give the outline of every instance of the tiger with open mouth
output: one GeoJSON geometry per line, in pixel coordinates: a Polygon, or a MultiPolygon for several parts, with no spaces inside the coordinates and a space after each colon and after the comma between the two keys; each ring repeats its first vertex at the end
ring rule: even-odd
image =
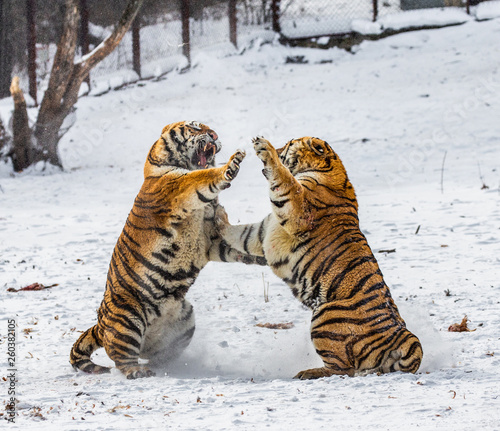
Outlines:
{"type": "Polygon", "coordinates": [[[206,125],[196,122],[178,122],[165,127],[149,152],[144,168],[144,181],[113,252],[109,268],[104,298],[98,311],[98,322],[80,336],[71,350],[70,361],[74,368],[91,373],[106,373],[111,369],[93,363],[90,356],[96,349],[103,347],[118,369],[130,379],[155,375],[152,368],[162,366],[179,355],[189,344],[195,329],[193,306],[184,297],[200,271],[209,261],[236,262],[265,265],[267,260],[234,249],[220,237],[216,227],[227,218],[223,209],[218,203],[218,192],[228,187],[239,171],[239,166],[246,154],[240,150],[236,151],[225,165],[215,168],[215,155],[221,148],[217,134],[206,125]],[[139,358],[149,359],[148,365],[138,363],[139,358]]]}

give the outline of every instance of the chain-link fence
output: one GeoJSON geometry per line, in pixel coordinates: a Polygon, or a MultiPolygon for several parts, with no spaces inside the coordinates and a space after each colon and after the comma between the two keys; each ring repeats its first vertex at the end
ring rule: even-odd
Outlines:
{"type": "MultiPolygon", "coordinates": [[[[134,23],[134,29],[129,30],[115,50],[91,71],[89,81],[92,92],[99,93],[137,79],[157,77],[175,68],[189,65],[191,54],[196,55],[198,51],[216,48],[221,55],[234,50],[240,40],[244,43],[246,38],[271,20],[270,12],[272,0],[180,0],[166,2],[162,0],[146,0],[134,23]]],[[[0,0],[0,53],[2,57],[0,75],[5,78],[0,90],[0,97],[8,97],[11,76],[15,74],[20,75],[23,89],[31,94],[36,94],[32,87],[43,88],[48,80],[59,37],[61,33],[64,14],[64,0],[54,0],[49,7],[48,2],[8,0],[0,0]],[[29,27],[27,17],[30,13],[35,16],[36,38],[34,46],[25,46],[29,27]],[[28,52],[37,60],[31,66],[36,69],[36,80],[32,83],[28,78],[28,52]]],[[[127,0],[79,0],[82,23],[88,22],[86,30],[82,28],[79,41],[78,56],[94,48],[110,34],[114,25],[119,19],[127,0]]]]}
{"type": "Polygon", "coordinates": [[[403,11],[419,9],[453,7],[462,7],[468,10],[470,6],[476,5],[482,1],[464,0],[277,0],[278,6],[276,27],[280,30],[281,34],[288,39],[294,39],[347,34],[353,31],[353,21],[358,20],[374,21],[379,18],[391,14],[397,14],[403,11]]]}
{"type": "MultiPolygon", "coordinates": [[[[183,37],[183,24],[182,3],[178,2],[167,13],[157,16],[149,16],[142,14],[138,18],[139,22],[138,37],[134,40],[132,32],[128,32],[116,50],[92,71],[92,79],[96,80],[100,77],[118,71],[129,70],[144,78],[149,78],[161,75],[180,65],[186,65],[190,59],[182,58],[186,56],[185,45],[189,44],[189,55],[197,50],[218,45],[225,45],[229,50],[230,34],[229,10],[227,2],[221,2],[208,6],[200,6],[190,10],[188,23],[189,35],[189,41],[183,37]],[[138,45],[139,66],[134,68],[133,51],[133,44],[138,45]]],[[[94,26],[94,35],[102,40],[102,35],[97,34],[103,30],[94,26]]]]}
{"type": "MultiPolygon", "coordinates": [[[[235,0],[213,1],[206,5],[190,1],[181,0],[177,3],[173,3],[168,11],[154,16],[143,12],[138,18],[138,27],[135,39],[132,31],[128,32],[116,50],[91,71],[91,86],[94,92],[106,91],[106,86],[118,86],[128,81],[139,78],[152,78],[160,76],[176,67],[183,67],[190,63],[191,57],[201,50],[216,50],[219,56],[236,50],[239,41],[266,24],[270,25],[271,17],[270,12],[271,0],[235,0]],[[182,6],[189,5],[188,19],[182,6]],[[134,44],[137,50],[137,56],[134,62],[134,44]],[[189,36],[186,40],[186,31],[189,36]]],[[[98,40],[102,40],[106,35],[107,30],[95,25],[90,25],[89,34],[98,40]]]]}
{"type": "MultiPolygon", "coordinates": [[[[347,34],[353,32],[353,20],[372,21],[380,17],[412,9],[451,6],[469,6],[481,2],[472,0],[180,0],[174,1],[146,0],[131,29],[113,52],[90,72],[90,91],[97,94],[141,78],[155,78],[177,67],[185,67],[199,50],[215,50],[220,55],[235,50],[235,46],[241,46],[264,29],[271,29],[290,39],[347,34]]],[[[30,94],[37,94],[32,86],[43,88],[47,82],[62,27],[65,0],[54,0],[50,2],[0,0],[0,78],[0,97],[8,96],[8,85],[13,74],[21,74],[25,92],[29,80],[30,94]],[[37,9],[30,14],[36,18],[36,43],[26,49],[26,42],[30,27],[28,15],[29,4],[37,9]],[[36,68],[36,75],[28,71],[29,59],[35,55],[26,55],[32,50],[36,55],[36,63],[31,61],[31,68],[36,68]]],[[[86,30],[82,28],[78,54],[81,55],[99,44],[112,30],[113,26],[119,19],[127,0],[79,0],[82,16],[82,23],[88,22],[86,30]]]]}
{"type": "MultiPolygon", "coordinates": [[[[374,14],[374,2],[370,0],[286,0],[281,2],[279,23],[281,32],[287,38],[292,39],[316,36],[350,33],[352,31],[351,24],[354,19],[367,19],[371,20],[374,14]]],[[[392,3],[400,3],[396,0],[392,0],[392,3]]]]}

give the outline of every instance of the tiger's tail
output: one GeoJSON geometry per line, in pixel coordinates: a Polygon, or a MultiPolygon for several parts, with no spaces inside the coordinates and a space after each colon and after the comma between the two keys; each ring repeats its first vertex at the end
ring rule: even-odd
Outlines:
{"type": "Polygon", "coordinates": [[[97,325],[95,325],[82,334],[73,346],[70,355],[70,362],[75,370],[80,370],[88,373],[97,374],[109,373],[111,368],[101,366],[93,363],[90,357],[93,352],[103,346],[98,336],[97,325]]]}

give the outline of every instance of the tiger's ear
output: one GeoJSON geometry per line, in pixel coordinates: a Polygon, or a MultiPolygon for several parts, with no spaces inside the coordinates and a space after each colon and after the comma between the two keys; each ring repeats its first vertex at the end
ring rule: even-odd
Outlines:
{"type": "Polygon", "coordinates": [[[324,141],[325,154],[326,153],[328,153],[334,156],[334,159],[337,159],[337,156],[335,152],[332,148],[328,143],[329,142],[324,141]]]}
{"type": "Polygon", "coordinates": [[[187,121],[186,120],[185,125],[197,131],[201,131],[203,127],[208,128],[199,122],[195,121],[187,121]]]}
{"type": "Polygon", "coordinates": [[[309,144],[311,148],[315,153],[315,154],[319,156],[323,156],[325,153],[326,152],[325,149],[323,142],[318,139],[311,139],[309,143],[309,144]]]}

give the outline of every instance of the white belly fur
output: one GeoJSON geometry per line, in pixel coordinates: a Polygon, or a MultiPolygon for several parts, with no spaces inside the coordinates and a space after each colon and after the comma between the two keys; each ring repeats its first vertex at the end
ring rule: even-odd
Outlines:
{"type": "Polygon", "coordinates": [[[183,335],[188,329],[194,326],[194,312],[189,320],[183,320],[186,304],[185,300],[179,301],[170,299],[161,308],[161,316],[155,319],[147,329],[142,344],[140,357],[144,359],[151,359],[156,353],[166,351],[165,360],[178,356],[179,352],[177,350],[176,342],[179,336],[183,335]]]}

